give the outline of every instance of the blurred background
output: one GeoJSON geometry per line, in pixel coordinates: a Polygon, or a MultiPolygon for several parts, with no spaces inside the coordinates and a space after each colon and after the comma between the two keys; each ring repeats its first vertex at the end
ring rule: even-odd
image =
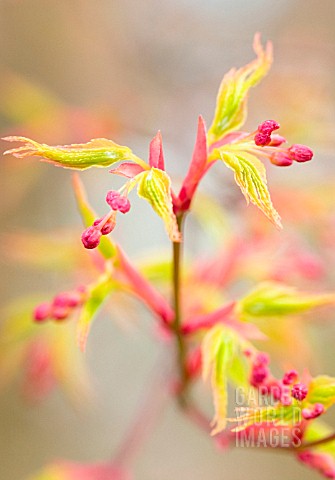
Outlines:
{"type": "MultiPolygon", "coordinates": [[[[0,0],[0,128],[2,136],[13,134],[24,135],[49,144],[79,143],[97,137],[105,137],[129,146],[140,156],[146,158],[149,142],[159,128],[162,132],[167,165],[177,182],[185,171],[192,151],[198,115],[202,114],[209,125],[212,119],[217,89],[224,73],[233,66],[240,66],[253,59],[252,42],[254,32],[261,31],[263,40],[273,40],[275,63],[269,75],[251,94],[246,129],[252,131],[263,119],[274,118],[282,125],[281,133],[295,143],[307,143],[315,152],[315,160],[302,169],[270,169],[270,182],[286,185],[295,181],[303,188],[316,179],[321,185],[334,175],[334,156],[335,4],[333,0],[206,0],[169,0],[162,2],[151,0],[0,0]]],[[[23,401],[14,384],[4,390],[0,398],[0,479],[20,480],[53,459],[63,458],[81,461],[101,461],[111,456],[131,420],[134,410],[143,397],[147,380],[162,355],[154,340],[133,321],[126,332],[104,315],[95,323],[86,354],[92,379],[95,398],[90,405],[77,411],[58,390],[36,406],[23,401]]],[[[74,285],[67,262],[53,255],[48,266],[43,265],[34,247],[40,232],[45,232],[54,252],[68,245],[61,232],[77,228],[73,239],[79,250],[81,223],[76,211],[69,172],[33,160],[21,161],[5,157],[0,164],[1,194],[0,215],[3,237],[1,296],[3,305],[14,301],[17,295],[29,295],[38,291],[47,296],[74,285]],[[30,231],[29,242],[19,242],[22,232],[30,231]],[[34,261],[25,261],[26,249],[33,251],[34,261]]],[[[290,458],[284,460],[271,452],[241,451],[220,452],[170,404],[133,465],[136,479],[147,480],[249,478],[315,478],[316,474],[305,469],[290,458]]],[[[124,219],[115,236],[130,255],[153,255],[157,250],[169,248],[162,225],[144,206],[139,215],[124,219]]],[[[105,191],[119,184],[105,170],[83,172],[82,177],[94,206],[103,212],[105,191]]],[[[220,194],[226,181],[224,174],[209,181],[209,185],[220,194]]],[[[334,376],[333,358],[326,355],[321,367],[334,376]]],[[[318,342],[332,347],[334,329],[318,342]]],[[[200,244],[193,238],[189,249],[196,251],[200,244]]],[[[137,316],[147,314],[138,309],[137,316]]],[[[114,315],[122,318],[122,310],[114,315]]],[[[9,147],[3,143],[2,151],[9,147]]]]}

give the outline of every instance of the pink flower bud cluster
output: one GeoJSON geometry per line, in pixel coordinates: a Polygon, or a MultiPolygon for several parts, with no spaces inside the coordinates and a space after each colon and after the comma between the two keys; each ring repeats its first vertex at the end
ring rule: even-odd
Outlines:
{"type": "Polygon", "coordinates": [[[313,155],[313,151],[308,147],[304,145],[299,144],[295,144],[290,147],[286,149],[282,149],[281,151],[275,152],[270,156],[270,160],[272,164],[279,166],[289,166],[295,161],[300,163],[312,160],[313,155]]]}
{"type": "Polygon", "coordinates": [[[272,120],[266,120],[258,126],[257,132],[254,138],[255,144],[258,146],[265,146],[270,144],[271,142],[271,135],[273,131],[278,129],[281,127],[280,126],[276,121],[272,120]]]}
{"type": "Polygon", "coordinates": [[[117,191],[112,190],[107,193],[106,197],[106,201],[109,206],[115,211],[119,211],[124,214],[128,212],[130,212],[129,211],[131,207],[130,203],[127,197],[123,196],[117,191]]]}
{"type": "Polygon", "coordinates": [[[260,387],[265,385],[270,373],[268,368],[269,362],[269,356],[265,353],[258,353],[254,359],[252,365],[251,375],[250,380],[251,385],[255,387],[260,387]]]}
{"type": "Polygon", "coordinates": [[[308,393],[308,389],[306,385],[302,383],[296,383],[298,384],[294,384],[292,387],[291,393],[292,397],[299,401],[301,401],[305,399],[308,393]]]}
{"type": "Polygon", "coordinates": [[[77,290],[67,292],[63,292],[55,296],[52,302],[45,302],[38,305],[36,307],[34,310],[33,317],[35,321],[39,323],[51,319],[58,320],[56,321],[64,320],[70,316],[74,309],[82,305],[84,301],[85,297],[85,289],[81,288],[75,289],[77,290]]]}
{"type": "MultiPolygon", "coordinates": [[[[300,162],[298,163],[309,161],[313,158],[313,151],[307,146],[299,144],[295,144],[288,148],[278,148],[278,151],[273,151],[273,149],[265,149],[270,152],[271,152],[269,156],[271,163],[277,166],[288,166],[292,165],[293,161],[300,162]]],[[[280,128],[280,126],[275,120],[266,120],[258,126],[254,139],[256,146],[261,147],[281,147],[282,144],[286,142],[285,138],[277,134],[271,134],[276,130],[280,128]]]]}
{"type": "MultiPolygon", "coordinates": [[[[262,352],[254,353],[248,350],[244,352],[245,356],[251,360],[251,367],[250,384],[257,389],[262,395],[271,396],[273,400],[278,401],[283,405],[287,406],[292,404],[292,399],[304,401],[308,394],[308,387],[303,383],[298,383],[299,376],[297,370],[288,370],[283,376],[281,380],[276,379],[271,373],[269,367],[269,356],[265,353],[262,352]]],[[[303,414],[304,418],[314,418],[322,414],[325,408],[320,404],[316,404],[311,408],[305,408],[303,414]]]]}
{"type": "Polygon", "coordinates": [[[102,235],[107,235],[112,232],[116,224],[116,212],[118,211],[124,214],[130,210],[131,206],[128,198],[122,195],[117,191],[110,190],[106,196],[106,202],[111,207],[112,211],[105,216],[94,221],[93,225],[84,230],[81,237],[82,242],[85,248],[90,249],[94,249],[99,245],[102,235]]]}

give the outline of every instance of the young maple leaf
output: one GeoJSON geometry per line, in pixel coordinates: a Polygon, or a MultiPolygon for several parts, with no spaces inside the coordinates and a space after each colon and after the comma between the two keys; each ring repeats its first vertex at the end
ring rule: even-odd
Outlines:
{"type": "Polygon", "coordinates": [[[18,158],[24,158],[30,156],[39,156],[44,161],[66,168],[81,170],[93,167],[106,167],[120,161],[129,160],[141,165],[144,168],[148,168],[147,164],[133,153],[129,147],[121,146],[110,140],[104,138],[94,139],[85,144],[77,144],[58,146],[50,146],[46,144],[42,144],[28,138],[19,136],[9,136],[2,139],[11,142],[23,142],[23,146],[11,149],[4,152],[5,155],[10,154],[18,158]]]}

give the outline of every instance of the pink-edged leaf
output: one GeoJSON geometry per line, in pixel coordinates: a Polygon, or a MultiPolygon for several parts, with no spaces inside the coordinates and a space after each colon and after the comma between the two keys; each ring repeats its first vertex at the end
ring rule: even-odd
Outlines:
{"type": "Polygon", "coordinates": [[[134,293],[140,297],[145,304],[159,316],[163,320],[165,324],[170,324],[174,318],[174,312],[166,300],[142,275],[131,263],[123,251],[118,246],[119,269],[124,274],[134,293]]]}
{"type": "Polygon", "coordinates": [[[144,169],[139,165],[134,163],[128,162],[124,162],[115,168],[110,170],[109,173],[110,173],[128,178],[133,178],[137,175],[144,171],[144,169]]]}
{"type": "Polygon", "coordinates": [[[157,169],[165,170],[164,158],[163,151],[162,143],[162,139],[160,131],[158,131],[156,135],[150,143],[149,154],[149,165],[152,167],[159,168],[157,169]]]}
{"type": "Polygon", "coordinates": [[[207,162],[207,148],[206,127],[202,116],[199,116],[198,123],[198,127],[196,141],[190,166],[181,188],[178,198],[178,207],[180,211],[185,211],[189,209],[193,196],[200,181],[206,170],[207,162]]]}

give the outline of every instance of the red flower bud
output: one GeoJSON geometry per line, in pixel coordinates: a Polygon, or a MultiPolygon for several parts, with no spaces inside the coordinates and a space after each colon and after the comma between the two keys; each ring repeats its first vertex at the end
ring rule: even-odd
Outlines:
{"type": "Polygon", "coordinates": [[[256,366],[253,368],[251,377],[250,382],[252,386],[256,387],[261,385],[268,376],[269,373],[267,367],[263,366],[259,365],[261,366],[256,366]]]}
{"type": "Polygon", "coordinates": [[[280,152],[275,152],[277,153],[272,154],[270,158],[270,162],[274,165],[283,167],[284,166],[288,166],[292,165],[293,161],[293,159],[288,155],[284,153],[280,152]]]}
{"type": "Polygon", "coordinates": [[[46,320],[50,315],[50,304],[48,303],[40,303],[34,310],[33,317],[36,322],[42,322],[46,320]]]}
{"type": "Polygon", "coordinates": [[[257,133],[254,138],[255,144],[258,146],[265,146],[270,144],[271,140],[271,139],[270,135],[262,133],[257,133]]]}
{"type": "Polygon", "coordinates": [[[308,390],[305,384],[299,383],[294,385],[293,385],[291,393],[292,397],[300,401],[304,400],[306,398],[308,391],[308,390]]]}
{"type": "Polygon", "coordinates": [[[127,213],[130,209],[131,206],[129,201],[126,196],[121,196],[119,192],[115,191],[109,191],[106,197],[106,201],[111,208],[116,211],[120,211],[122,213],[127,213]]]}
{"type": "Polygon", "coordinates": [[[266,120],[258,126],[258,131],[262,134],[269,136],[273,131],[279,129],[280,127],[280,126],[276,121],[272,120],[266,120]]]}
{"type": "Polygon", "coordinates": [[[128,212],[130,210],[131,206],[130,202],[129,201],[127,197],[121,196],[117,201],[117,210],[124,214],[128,212]]]}
{"type": "Polygon", "coordinates": [[[106,199],[107,204],[113,209],[115,208],[113,206],[115,201],[116,200],[120,197],[120,193],[118,191],[112,190],[107,192],[106,199]]]}
{"type": "Polygon", "coordinates": [[[93,249],[97,247],[99,245],[101,236],[102,235],[101,231],[96,228],[96,227],[93,226],[88,228],[83,232],[81,239],[83,244],[85,248],[89,249],[93,249]]]}
{"type": "Polygon", "coordinates": [[[269,365],[270,361],[269,355],[268,354],[264,352],[259,352],[261,353],[258,353],[254,361],[254,364],[257,366],[261,366],[269,365]]]}
{"type": "Polygon", "coordinates": [[[304,145],[298,144],[294,144],[296,145],[293,145],[288,149],[290,153],[291,158],[296,161],[299,162],[304,162],[309,161],[312,159],[313,155],[313,151],[308,147],[304,145]]]}
{"type": "Polygon", "coordinates": [[[81,303],[82,299],[82,295],[78,292],[62,292],[55,297],[52,303],[53,307],[65,307],[74,308],[78,306],[81,303]]]}
{"type": "Polygon", "coordinates": [[[282,381],[284,385],[290,385],[297,381],[298,377],[298,375],[297,371],[293,370],[290,370],[284,374],[283,379],[282,381]]]}
{"type": "Polygon", "coordinates": [[[52,309],[52,311],[51,316],[56,320],[63,320],[67,318],[70,312],[69,313],[69,308],[65,307],[56,307],[52,309]]]}
{"type": "Polygon", "coordinates": [[[316,418],[326,411],[322,403],[317,403],[313,405],[313,408],[306,408],[302,409],[302,414],[303,418],[307,420],[316,418]]]}
{"type": "Polygon", "coordinates": [[[287,141],[284,137],[278,134],[274,134],[272,135],[271,136],[271,141],[269,145],[269,146],[273,146],[276,147],[280,146],[287,141]]]}

